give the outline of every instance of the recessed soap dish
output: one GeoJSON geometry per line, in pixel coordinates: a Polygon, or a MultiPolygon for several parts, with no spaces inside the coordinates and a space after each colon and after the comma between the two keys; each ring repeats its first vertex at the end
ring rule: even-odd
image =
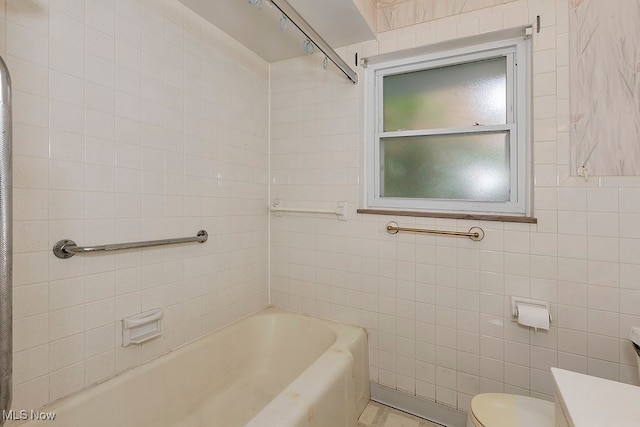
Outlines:
{"type": "Polygon", "coordinates": [[[122,346],[126,347],[132,344],[141,344],[161,335],[161,319],[163,315],[162,309],[158,308],[159,309],[154,309],[132,316],[126,318],[122,320],[122,346]]]}

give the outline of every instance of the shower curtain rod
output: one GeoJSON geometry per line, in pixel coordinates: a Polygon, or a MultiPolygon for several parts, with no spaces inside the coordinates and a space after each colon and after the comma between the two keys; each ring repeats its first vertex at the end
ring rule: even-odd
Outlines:
{"type": "MultiPolygon", "coordinates": [[[[3,415],[11,408],[12,398],[13,346],[13,310],[12,297],[13,293],[12,270],[13,239],[12,224],[12,208],[13,204],[12,181],[12,127],[11,80],[9,72],[4,60],[0,56],[0,404],[3,415]]],[[[6,422],[3,416],[0,420],[0,427],[6,422]]]]}
{"type": "Polygon", "coordinates": [[[331,47],[302,17],[286,0],[271,0],[271,3],[310,40],[325,54],[327,58],[333,62],[355,85],[358,81],[358,76],[356,72],[347,65],[347,64],[331,47]]]}

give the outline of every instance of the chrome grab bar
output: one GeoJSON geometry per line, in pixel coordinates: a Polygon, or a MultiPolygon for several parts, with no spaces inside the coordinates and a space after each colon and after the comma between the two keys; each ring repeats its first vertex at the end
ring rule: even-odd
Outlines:
{"type": "MultiPolygon", "coordinates": [[[[12,134],[11,81],[9,71],[4,61],[0,57],[0,406],[3,414],[10,410],[12,399],[12,364],[13,360],[12,295],[12,163],[12,134]]],[[[4,416],[0,421],[0,427],[5,423],[4,416]]]]}
{"type": "Polygon", "coordinates": [[[208,240],[208,233],[204,230],[200,230],[195,237],[191,237],[164,239],[126,243],[110,244],[106,245],[81,247],[71,240],[60,240],[54,245],[53,250],[56,257],[63,259],[69,258],[77,254],[128,249],[174,244],[196,242],[203,243],[208,240]]]}
{"type": "Polygon", "coordinates": [[[395,221],[390,221],[392,222],[387,223],[386,229],[388,233],[392,234],[396,234],[399,232],[410,232],[432,234],[455,236],[467,237],[475,241],[481,241],[484,237],[484,230],[479,227],[474,227],[470,228],[468,232],[463,232],[447,231],[439,230],[423,229],[400,227],[398,225],[395,221]]]}

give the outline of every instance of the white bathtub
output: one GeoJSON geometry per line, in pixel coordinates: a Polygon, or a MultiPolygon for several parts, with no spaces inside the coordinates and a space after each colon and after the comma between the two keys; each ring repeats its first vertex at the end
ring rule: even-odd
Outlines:
{"type": "Polygon", "coordinates": [[[367,337],[363,329],[270,308],[259,312],[112,379],[47,406],[39,411],[56,413],[55,421],[9,423],[13,426],[113,427],[142,426],[165,427],[224,426],[280,427],[297,426],[357,426],[357,419],[369,400],[369,387],[367,337]]]}

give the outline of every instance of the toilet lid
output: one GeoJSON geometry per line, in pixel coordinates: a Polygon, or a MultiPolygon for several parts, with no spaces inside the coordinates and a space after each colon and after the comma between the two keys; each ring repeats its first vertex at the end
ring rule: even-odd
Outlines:
{"type": "Polygon", "coordinates": [[[554,407],[553,403],[533,398],[517,395],[497,393],[484,393],[476,396],[472,399],[471,406],[471,412],[478,422],[485,427],[554,427],[554,407]]]}

